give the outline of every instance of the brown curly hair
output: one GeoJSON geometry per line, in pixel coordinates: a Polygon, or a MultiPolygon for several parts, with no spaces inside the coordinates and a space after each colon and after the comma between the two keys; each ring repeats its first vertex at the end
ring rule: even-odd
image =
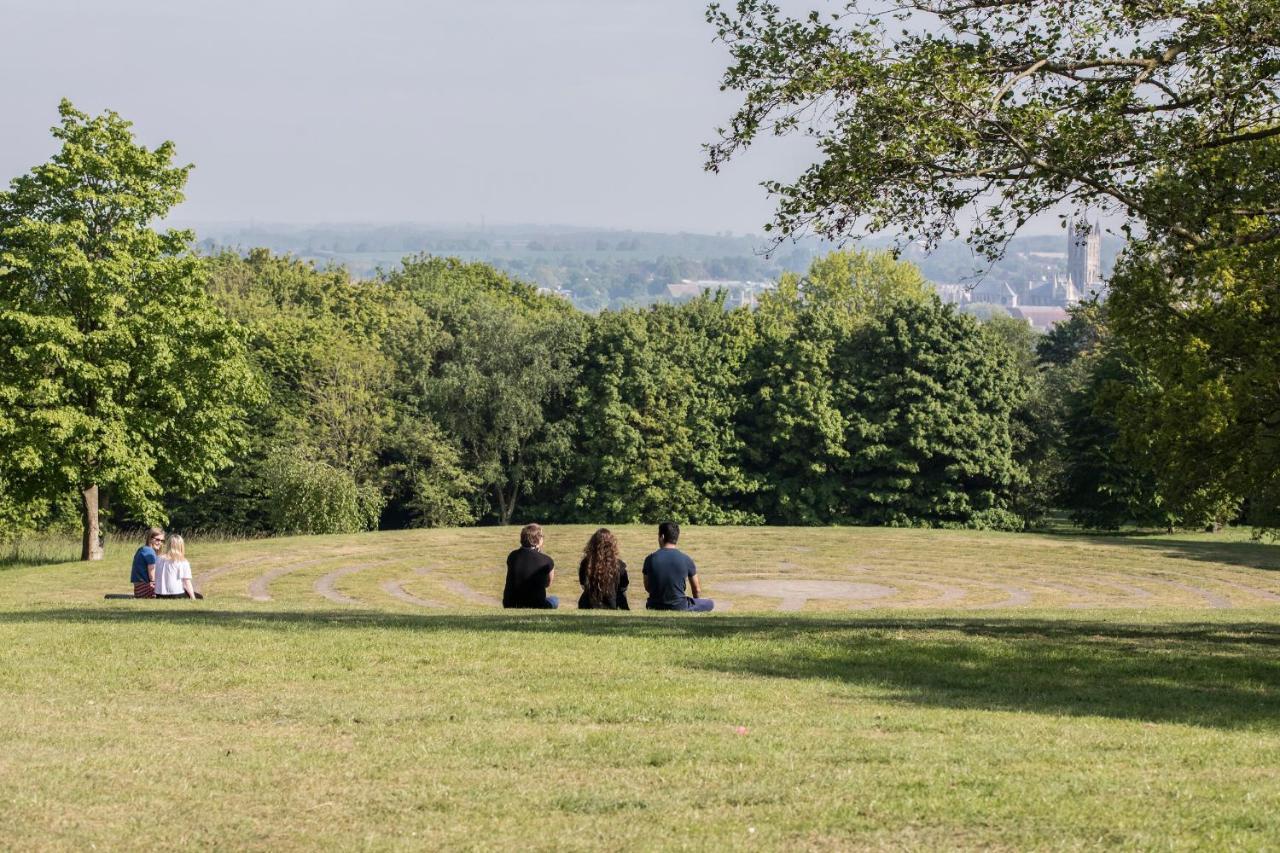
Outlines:
{"type": "Polygon", "coordinates": [[[600,528],[590,538],[584,549],[581,567],[585,576],[585,590],[587,599],[593,607],[601,607],[616,594],[619,577],[619,544],[614,534],[606,528],[600,528]]]}

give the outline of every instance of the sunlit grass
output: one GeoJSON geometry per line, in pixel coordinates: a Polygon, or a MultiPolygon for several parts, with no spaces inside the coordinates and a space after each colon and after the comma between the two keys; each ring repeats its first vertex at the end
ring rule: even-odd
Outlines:
{"type": "MultiPolygon", "coordinates": [[[[477,529],[191,545],[197,575],[211,575],[206,602],[103,601],[102,593],[125,590],[132,543],[111,550],[104,564],[14,568],[0,575],[0,835],[8,848],[462,848],[537,849],[1160,848],[1267,849],[1280,832],[1280,606],[1258,594],[1280,592],[1280,547],[1200,536],[1129,539],[875,530],[689,529],[684,538],[710,592],[726,581],[754,578],[874,579],[902,587],[901,601],[862,611],[863,603],[810,602],[798,613],[777,613],[777,598],[721,596],[735,608],[707,616],[644,613],[511,613],[484,607],[455,590],[494,595],[514,529],[477,529]],[[1149,586],[1152,597],[1101,608],[1068,608],[1066,591],[1034,586],[1038,578],[1101,593],[1105,582],[1149,586]],[[964,607],[924,608],[907,578],[973,590],[964,607]],[[984,609],[998,595],[979,582],[1019,586],[1035,593],[1031,606],[984,609]],[[316,592],[320,580],[353,566],[331,588],[357,603],[343,605],[316,592]],[[414,606],[384,590],[391,583],[445,607],[414,606]],[[274,571],[267,601],[249,597],[255,581],[274,571]],[[1218,594],[1231,610],[1183,587],[1218,594]]],[[[547,547],[560,564],[559,593],[572,599],[571,567],[591,527],[551,527],[547,547]]],[[[624,557],[637,567],[653,541],[649,528],[622,528],[624,557]]]]}

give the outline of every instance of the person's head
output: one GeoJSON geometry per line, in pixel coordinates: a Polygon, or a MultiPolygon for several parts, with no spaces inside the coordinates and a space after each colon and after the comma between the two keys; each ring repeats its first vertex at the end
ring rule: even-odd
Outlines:
{"type": "Polygon", "coordinates": [[[600,528],[590,538],[584,549],[583,558],[586,580],[586,591],[589,601],[597,607],[612,595],[617,586],[619,555],[619,546],[616,536],[607,528],[600,528]]]}
{"type": "Polygon", "coordinates": [[[658,528],[659,545],[670,545],[674,546],[679,541],[680,531],[679,525],[675,522],[662,522],[658,528]]]}
{"type": "Polygon", "coordinates": [[[146,530],[144,541],[144,545],[158,550],[164,543],[164,530],[158,527],[151,527],[146,530]]]}
{"type": "Polygon", "coordinates": [[[177,561],[185,559],[185,543],[183,537],[177,534],[173,534],[168,537],[166,549],[166,555],[172,560],[177,561]]]}
{"type": "Polygon", "coordinates": [[[535,523],[531,523],[524,526],[520,532],[520,540],[522,547],[531,548],[540,548],[543,542],[543,531],[540,525],[535,523]]]}

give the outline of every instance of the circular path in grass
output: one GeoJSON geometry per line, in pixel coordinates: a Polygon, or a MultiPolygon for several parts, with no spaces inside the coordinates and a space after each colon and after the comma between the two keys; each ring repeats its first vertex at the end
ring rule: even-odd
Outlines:
{"type": "MultiPolygon", "coordinates": [[[[1001,610],[1034,608],[1139,609],[1162,607],[1229,609],[1280,605],[1280,548],[1241,541],[1102,538],[845,528],[815,530],[694,528],[686,551],[698,562],[703,594],[716,600],[717,610],[838,612],[876,609],[1001,610]]],[[[219,547],[197,565],[197,585],[213,597],[363,607],[407,606],[436,609],[499,608],[505,570],[500,559],[511,546],[509,529],[483,528],[447,531],[412,531],[344,537],[315,537],[219,547]]],[[[551,591],[571,610],[578,593],[575,552],[593,528],[553,528],[556,547],[548,549],[561,565],[551,591]]],[[[632,564],[632,606],[642,606],[644,595],[638,564],[653,546],[648,528],[617,528],[625,556],[632,564]]]]}

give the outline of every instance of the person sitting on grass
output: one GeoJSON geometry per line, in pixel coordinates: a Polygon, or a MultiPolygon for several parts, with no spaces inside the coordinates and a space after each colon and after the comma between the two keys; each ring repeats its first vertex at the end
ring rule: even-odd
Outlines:
{"type": "Polygon", "coordinates": [[[185,556],[185,544],[182,536],[174,534],[169,537],[165,553],[157,558],[155,569],[155,598],[179,598],[202,599],[203,595],[195,591],[193,587],[191,567],[185,556]]]}
{"type": "Polygon", "coordinates": [[[541,552],[543,533],[539,524],[528,524],[521,529],[520,536],[521,547],[511,552],[507,558],[507,574],[502,603],[504,608],[557,609],[559,603],[558,596],[545,594],[554,579],[554,560],[541,552]]]}
{"type": "Polygon", "coordinates": [[[673,610],[703,612],[711,611],[714,607],[713,600],[700,597],[700,585],[693,560],[676,547],[680,533],[679,526],[674,522],[663,522],[658,529],[659,549],[646,557],[643,566],[643,581],[649,596],[646,607],[652,610],[673,610]],[[686,579],[692,596],[685,596],[686,579]]]}
{"type": "Polygon", "coordinates": [[[132,561],[131,578],[135,598],[155,598],[155,567],[157,560],[156,549],[164,542],[164,531],[157,527],[150,527],[146,532],[143,545],[136,551],[132,561]]]}
{"type": "Polygon", "coordinates": [[[602,527],[593,534],[586,545],[579,569],[579,579],[583,592],[578,603],[579,609],[609,609],[630,610],[626,594],[629,583],[625,563],[619,557],[619,545],[614,533],[602,527]]]}

